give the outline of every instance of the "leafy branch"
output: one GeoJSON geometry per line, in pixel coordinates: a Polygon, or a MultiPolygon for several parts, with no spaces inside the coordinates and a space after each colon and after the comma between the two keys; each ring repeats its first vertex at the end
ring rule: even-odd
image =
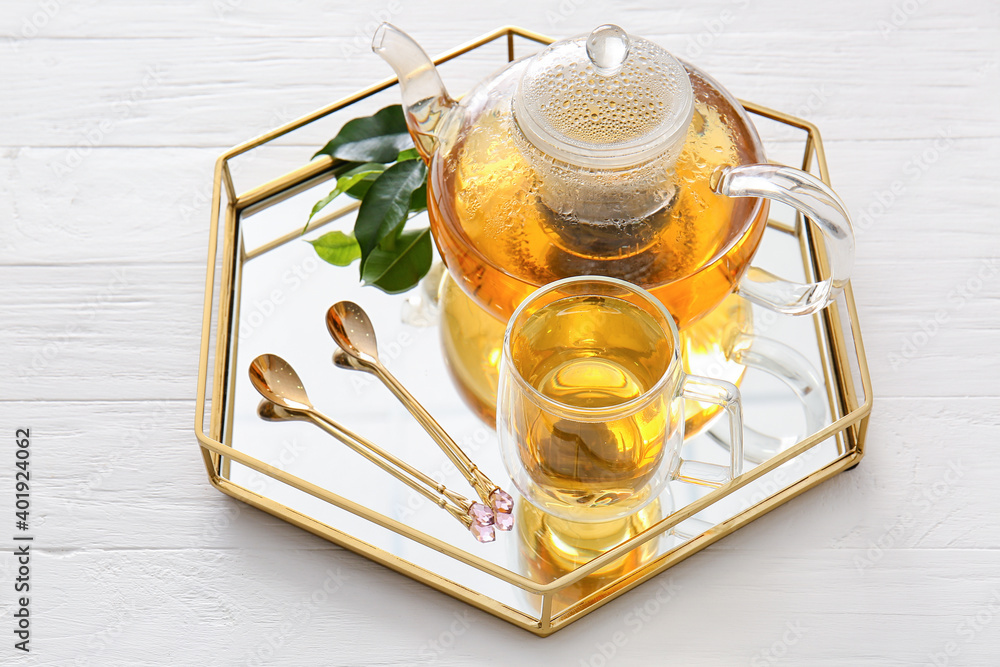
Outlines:
{"type": "Polygon", "coordinates": [[[315,204],[306,225],[329,204],[343,194],[361,200],[352,235],[337,231],[325,234],[311,242],[320,259],[337,266],[347,266],[360,259],[360,276],[364,284],[375,286],[388,293],[404,292],[414,287],[429,270],[434,255],[429,229],[406,230],[408,219],[427,208],[426,167],[412,143],[400,104],[382,109],[372,116],[357,118],[346,123],[337,135],[313,156],[328,155],[344,162],[335,168],[336,184],[329,194],[315,204]]]}

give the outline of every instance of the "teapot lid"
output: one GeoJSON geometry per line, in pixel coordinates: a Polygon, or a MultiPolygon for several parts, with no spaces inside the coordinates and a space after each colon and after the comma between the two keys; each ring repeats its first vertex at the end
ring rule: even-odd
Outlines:
{"type": "Polygon", "coordinates": [[[678,154],[685,140],[693,111],[693,94],[685,67],[666,50],[643,38],[628,35],[622,28],[611,24],[598,27],[589,34],[554,43],[534,57],[523,73],[512,103],[515,120],[527,139],[546,155],[577,166],[600,169],[614,169],[634,166],[667,152],[678,154]]]}

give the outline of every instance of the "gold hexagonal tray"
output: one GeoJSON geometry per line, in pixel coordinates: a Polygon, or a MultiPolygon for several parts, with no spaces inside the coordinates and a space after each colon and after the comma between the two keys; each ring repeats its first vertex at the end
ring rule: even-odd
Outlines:
{"type": "MultiPolygon", "coordinates": [[[[211,483],[220,491],[539,635],[549,635],[815,485],[856,465],[862,456],[872,393],[851,286],[828,309],[811,317],[788,318],[753,309],[753,332],[792,346],[817,369],[825,414],[821,428],[789,438],[778,454],[759,464],[748,464],[744,475],[716,490],[674,482],[647,510],[613,525],[580,527],[546,518],[518,498],[518,529],[487,545],[475,543],[453,520],[417,499],[407,489],[307,425],[262,423],[255,415],[257,397],[246,378],[249,361],[262,351],[282,354],[300,370],[314,400],[336,418],[458,489],[462,483],[441,453],[374,380],[336,370],[329,361],[333,348],[322,322],[326,307],[340,299],[355,299],[371,312],[391,367],[494,480],[510,490],[495,444],[495,434],[463,403],[446,372],[436,326],[413,326],[413,312],[433,321],[434,307],[416,293],[393,297],[357,284],[355,268],[336,268],[319,262],[303,237],[302,224],[329,179],[333,159],[308,159],[348,119],[396,101],[395,79],[387,79],[227,151],[216,163],[196,408],[196,432],[211,483]]],[[[789,277],[804,279],[824,274],[824,252],[805,221],[775,205],[757,259],[789,277]]],[[[777,152],[829,181],[820,134],[811,123],[745,101],[773,155],[777,152]]],[[[515,56],[516,46],[546,44],[553,40],[520,28],[505,26],[434,60],[471,83],[515,56]]],[[[742,385],[748,422],[796,430],[798,400],[751,369],[742,385]]],[[[724,461],[726,453],[707,431],[685,441],[685,454],[724,461]]],[[[352,226],[356,202],[312,222],[304,235],[313,239],[316,230],[352,226]]]]}

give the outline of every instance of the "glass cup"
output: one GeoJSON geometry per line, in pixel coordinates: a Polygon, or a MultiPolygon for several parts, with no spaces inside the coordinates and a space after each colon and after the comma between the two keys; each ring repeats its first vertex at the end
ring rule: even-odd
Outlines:
{"type": "Polygon", "coordinates": [[[729,382],[684,374],[674,319],[659,300],[631,283],[608,277],[582,276],[556,281],[536,291],[520,304],[508,323],[501,356],[497,414],[497,428],[504,465],[522,496],[541,510],[570,521],[595,522],[614,520],[636,512],[658,496],[668,481],[675,479],[707,486],[719,487],[742,473],[742,422],[739,390],[729,382]],[[684,399],[719,404],[729,416],[730,465],[726,466],[684,459],[679,455],[684,438],[684,399]]]}

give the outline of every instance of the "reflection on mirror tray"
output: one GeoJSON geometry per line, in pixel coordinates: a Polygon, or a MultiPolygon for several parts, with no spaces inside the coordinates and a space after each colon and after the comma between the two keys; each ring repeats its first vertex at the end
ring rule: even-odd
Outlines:
{"type": "MultiPolygon", "coordinates": [[[[661,499],[657,500],[629,516],[607,522],[595,523],[581,523],[562,519],[546,513],[527,502],[518,502],[516,511],[518,559],[531,578],[542,583],[549,583],[591,561],[616,546],[646,530],[662,518],[661,499]]],[[[645,565],[658,554],[657,541],[652,539],[559,592],[553,601],[557,608],[568,607],[645,565]]],[[[539,603],[534,596],[526,596],[530,605],[539,603]]],[[[668,515],[672,509],[671,505],[666,507],[668,515]]],[[[666,493],[665,498],[668,503],[670,496],[666,493]]]]}

